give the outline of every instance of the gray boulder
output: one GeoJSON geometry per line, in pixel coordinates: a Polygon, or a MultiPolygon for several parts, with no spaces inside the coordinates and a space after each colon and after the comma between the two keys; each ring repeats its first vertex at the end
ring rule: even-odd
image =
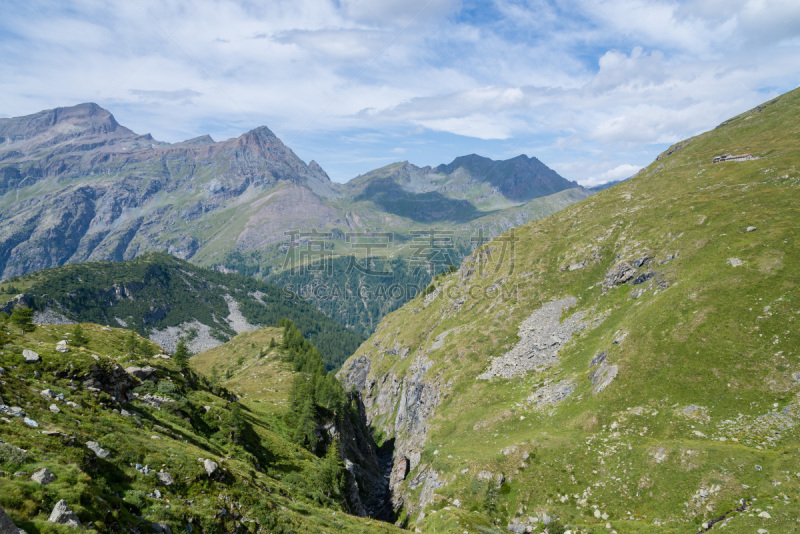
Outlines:
{"type": "Polygon", "coordinates": [[[143,381],[148,379],[156,372],[156,368],[151,366],[139,367],[132,366],[124,369],[129,374],[143,381]]]}
{"type": "Polygon", "coordinates": [[[15,525],[10,517],[6,513],[1,507],[0,509],[0,534],[26,534],[26,532],[15,525]]]}
{"type": "Polygon", "coordinates": [[[46,468],[43,468],[38,470],[32,475],[31,479],[36,482],[44,486],[56,480],[56,476],[46,468]]]}
{"type": "Polygon", "coordinates": [[[208,475],[208,476],[212,476],[218,469],[218,464],[215,462],[209,459],[205,459],[204,462],[204,468],[208,475]]]}
{"type": "Polygon", "coordinates": [[[70,510],[65,500],[61,499],[54,507],[48,520],[48,522],[63,524],[68,526],[80,528],[82,525],[76,514],[70,510]]]}
{"type": "Polygon", "coordinates": [[[39,354],[31,350],[25,349],[23,351],[23,356],[26,363],[35,363],[41,360],[39,354]]]}
{"type": "Polygon", "coordinates": [[[174,484],[174,480],[169,473],[161,471],[162,472],[157,473],[157,478],[160,484],[167,486],[174,484]]]}
{"type": "Polygon", "coordinates": [[[61,353],[65,353],[69,352],[68,340],[62,340],[57,343],[57,344],[55,348],[56,351],[61,353]]]}
{"type": "Polygon", "coordinates": [[[86,443],[86,446],[96,454],[96,456],[102,459],[106,459],[110,456],[110,452],[104,449],[96,442],[91,441],[86,443]]]}

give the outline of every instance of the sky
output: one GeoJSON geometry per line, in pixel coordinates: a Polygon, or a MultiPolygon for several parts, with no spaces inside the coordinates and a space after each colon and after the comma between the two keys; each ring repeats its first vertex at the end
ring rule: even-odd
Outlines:
{"type": "Polygon", "coordinates": [[[129,0],[117,3],[98,0],[0,1],[0,117],[10,117],[92,101],[111,111],[120,124],[171,143],[206,134],[223,141],[265,124],[305,161],[315,160],[339,183],[396,161],[435,166],[471,152],[501,160],[524,154],[537,158],[567,178],[588,186],[629,177],[671,144],[704,131],[800,84],[800,0],[484,0],[129,0]]]}

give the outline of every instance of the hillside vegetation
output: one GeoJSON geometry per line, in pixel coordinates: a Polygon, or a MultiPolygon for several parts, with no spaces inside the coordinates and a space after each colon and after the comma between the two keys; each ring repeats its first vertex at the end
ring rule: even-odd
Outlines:
{"type": "Polygon", "coordinates": [[[276,326],[283,317],[293,321],[320,350],[328,369],[338,368],[345,359],[353,353],[363,338],[322,314],[302,300],[276,286],[241,275],[227,274],[199,267],[164,253],[149,253],[126,262],[102,262],[68,265],[13,278],[0,285],[0,303],[4,302],[6,311],[10,311],[16,302],[21,302],[43,315],[42,320],[82,321],[129,328],[158,342],[171,351],[181,336],[195,352],[223,343],[240,332],[263,326],[276,326]]]}
{"type": "MultiPolygon", "coordinates": [[[[391,525],[348,515],[354,504],[346,493],[345,470],[336,448],[327,443],[318,456],[297,442],[296,419],[286,409],[286,390],[276,391],[271,405],[251,403],[247,397],[239,399],[216,380],[191,371],[184,360],[155,355],[161,348],[126,330],[84,323],[77,326],[42,325],[24,334],[12,325],[0,351],[3,360],[0,415],[0,506],[18,526],[31,533],[50,533],[82,532],[148,532],[240,533],[396,532],[391,525]],[[59,523],[50,522],[51,511],[60,506],[59,523]]],[[[266,335],[282,343],[283,328],[245,334],[249,357],[270,362],[277,374],[291,382],[293,377],[291,351],[261,343],[266,335]]]]}
{"type": "Polygon", "coordinates": [[[512,532],[548,531],[693,533],[710,529],[731,532],[795,532],[800,526],[800,335],[798,331],[800,270],[798,232],[800,191],[800,91],[793,91],[723,123],[716,129],[674,145],[634,177],[545,218],[508,232],[466,258],[457,273],[436,277],[427,291],[387,317],[342,369],[339,376],[363,398],[369,420],[384,440],[394,439],[393,502],[411,526],[426,532],[454,531],[475,515],[512,532]],[[711,164],[715,155],[752,153],[754,160],[711,164]]]}

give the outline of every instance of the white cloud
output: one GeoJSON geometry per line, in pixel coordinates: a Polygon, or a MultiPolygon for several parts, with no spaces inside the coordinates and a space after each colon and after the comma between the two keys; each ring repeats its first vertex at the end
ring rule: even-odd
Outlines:
{"type": "Polygon", "coordinates": [[[191,3],[174,0],[140,0],[112,5],[94,0],[74,0],[41,8],[25,2],[7,4],[0,22],[0,96],[0,117],[92,100],[111,109],[122,123],[140,133],[151,132],[158,138],[175,141],[206,133],[221,139],[265,123],[289,144],[309,144],[309,138],[348,147],[348,140],[368,131],[376,138],[369,144],[385,155],[401,145],[412,162],[420,146],[440,146],[442,150],[511,154],[525,146],[546,163],[559,162],[569,177],[594,179],[622,166],[647,163],[661,146],[699,132],[782,91],[795,87],[800,73],[800,3],[794,0],[554,0],[547,2],[504,0],[470,5],[470,12],[461,14],[458,0],[272,0],[260,4],[231,0],[191,3]],[[459,135],[446,146],[437,144],[442,133],[459,135]]]}
{"type": "Polygon", "coordinates": [[[580,181],[581,185],[589,187],[602,184],[609,182],[627,179],[637,173],[642,167],[638,165],[626,164],[621,164],[598,175],[592,176],[580,181]]]}

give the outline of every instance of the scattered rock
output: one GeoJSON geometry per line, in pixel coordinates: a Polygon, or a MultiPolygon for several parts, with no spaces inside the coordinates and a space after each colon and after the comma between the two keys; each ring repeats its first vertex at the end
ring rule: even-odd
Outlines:
{"type": "Polygon", "coordinates": [[[61,353],[65,353],[69,352],[68,340],[62,340],[57,343],[57,344],[55,348],[56,351],[61,353]]]}
{"type": "Polygon", "coordinates": [[[36,421],[30,418],[26,417],[24,417],[23,421],[26,426],[33,428],[38,428],[40,424],[36,421]]]}
{"type": "Polygon", "coordinates": [[[91,441],[86,443],[86,446],[96,454],[96,456],[102,459],[106,459],[110,456],[110,452],[104,449],[96,442],[91,441]]]}
{"type": "Polygon", "coordinates": [[[25,349],[23,351],[23,356],[26,363],[35,363],[41,360],[39,354],[31,350],[25,349]]]}
{"type": "Polygon", "coordinates": [[[590,362],[589,367],[591,368],[605,361],[608,352],[604,351],[602,352],[601,352],[595,356],[593,358],[590,362]]]}
{"type": "Polygon", "coordinates": [[[54,507],[48,520],[50,522],[62,524],[73,527],[81,528],[81,523],[76,514],[70,510],[65,500],[61,499],[54,507]]]}
{"type": "Polygon", "coordinates": [[[125,372],[143,381],[148,379],[155,373],[157,369],[151,366],[139,367],[132,366],[132,367],[125,368],[125,372]]]}
{"type": "Polygon", "coordinates": [[[209,459],[205,459],[203,464],[204,466],[205,471],[207,472],[208,476],[212,476],[218,469],[218,464],[215,462],[209,459]]]}
{"type": "Polygon", "coordinates": [[[169,486],[175,483],[171,475],[166,472],[162,471],[156,474],[159,483],[165,486],[169,486]]]}
{"type": "Polygon", "coordinates": [[[44,486],[56,480],[56,476],[46,468],[41,468],[32,475],[31,479],[36,482],[44,486]]]}
{"type": "Polygon", "coordinates": [[[754,226],[748,226],[746,229],[747,232],[752,232],[757,230],[758,229],[754,226]]]}
{"type": "Polygon", "coordinates": [[[572,296],[563,299],[547,303],[533,313],[519,325],[518,334],[520,340],[510,351],[492,361],[488,370],[478,376],[478,379],[490,379],[496,376],[503,378],[512,378],[530,371],[542,369],[556,362],[559,349],[569,341],[574,333],[590,325],[590,323],[581,320],[586,312],[577,312],[562,322],[560,320],[563,310],[575,304],[578,300],[572,296]]]}
{"type": "Polygon", "coordinates": [[[725,262],[728,264],[732,266],[733,267],[738,267],[744,265],[745,262],[743,260],[733,257],[735,258],[730,258],[725,262]]]}
{"type": "MultiPolygon", "coordinates": [[[[171,528],[167,524],[163,522],[153,522],[151,525],[153,533],[172,534],[171,528]]],[[[191,532],[191,525],[187,525],[187,532],[191,532]]]]}
{"type": "Polygon", "coordinates": [[[53,404],[52,403],[49,407],[49,411],[50,411],[53,413],[60,413],[60,410],[57,405],[53,404]]]}
{"type": "Polygon", "coordinates": [[[765,511],[763,511],[759,513],[758,516],[759,517],[766,519],[771,519],[771,515],[767,512],[765,511]]]}
{"type": "Polygon", "coordinates": [[[575,389],[575,384],[568,380],[563,380],[558,383],[544,386],[538,389],[527,398],[528,402],[535,403],[540,406],[556,404],[567,398],[575,389]]]}
{"type": "Polygon", "coordinates": [[[0,510],[0,533],[7,534],[26,534],[24,530],[20,529],[15,525],[11,519],[1,507],[0,510]]]}

